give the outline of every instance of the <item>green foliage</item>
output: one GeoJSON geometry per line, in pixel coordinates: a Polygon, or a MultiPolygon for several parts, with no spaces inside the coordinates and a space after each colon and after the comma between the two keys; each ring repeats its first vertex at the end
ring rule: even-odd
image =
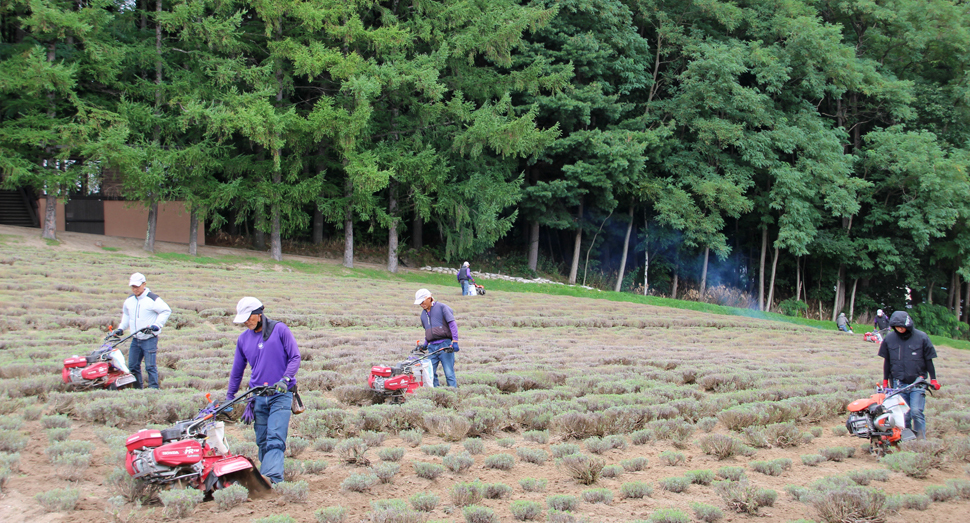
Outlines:
{"type": "Polygon", "coordinates": [[[171,489],[159,492],[159,497],[165,508],[165,513],[167,517],[174,519],[180,519],[191,514],[204,497],[204,492],[197,489],[171,489]]]}
{"type": "Polygon", "coordinates": [[[970,340],[970,325],[957,320],[952,311],[941,305],[933,305],[922,303],[912,308],[909,312],[917,328],[928,334],[942,336],[958,340],[970,340]]]}
{"type": "Polygon", "coordinates": [[[48,512],[66,512],[74,510],[77,504],[80,494],[77,489],[52,489],[41,493],[36,494],[33,498],[48,512]]]}
{"type": "Polygon", "coordinates": [[[224,488],[216,490],[213,494],[213,498],[220,510],[229,510],[244,503],[248,498],[248,488],[238,484],[234,484],[224,488]]]}
{"type": "Polygon", "coordinates": [[[530,521],[538,519],[542,514],[543,508],[541,503],[529,500],[515,500],[511,502],[509,509],[516,520],[523,521],[530,521]]]}

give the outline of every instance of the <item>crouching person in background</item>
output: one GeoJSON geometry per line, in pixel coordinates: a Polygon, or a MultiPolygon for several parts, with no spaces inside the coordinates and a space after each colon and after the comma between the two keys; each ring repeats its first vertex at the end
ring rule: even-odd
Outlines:
{"type": "Polygon", "coordinates": [[[231,401],[237,392],[247,364],[251,367],[250,388],[262,385],[272,385],[271,389],[251,399],[243,416],[243,422],[253,421],[261,471],[273,484],[283,481],[284,455],[296,379],[301,360],[299,349],[290,329],[285,324],[267,318],[263,312],[263,304],[255,297],[244,297],[237,304],[234,323],[243,324],[247,329],[238,338],[225,401],[231,401]]]}

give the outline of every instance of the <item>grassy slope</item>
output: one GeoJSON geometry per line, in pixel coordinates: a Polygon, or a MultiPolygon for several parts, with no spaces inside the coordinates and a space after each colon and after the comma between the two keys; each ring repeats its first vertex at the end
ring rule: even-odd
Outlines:
{"type": "MultiPolygon", "coordinates": [[[[634,303],[698,311],[706,313],[747,317],[803,325],[826,330],[838,330],[834,322],[792,317],[781,314],[698,302],[610,291],[590,290],[575,286],[525,283],[500,280],[485,280],[480,283],[490,290],[560,295],[634,303]]],[[[286,260],[276,263],[253,257],[221,257],[217,258],[195,257],[183,254],[164,253],[156,255],[160,258],[198,264],[247,263],[285,266],[295,271],[312,274],[325,274],[331,276],[365,278],[401,282],[453,286],[455,282],[452,276],[429,272],[413,272],[393,274],[380,270],[360,268],[351,269],[331,264],[320,264],[286,260]]],[[[930,336],[934,344],[970,351],[970,342],[938,336],[930,336]]]]}

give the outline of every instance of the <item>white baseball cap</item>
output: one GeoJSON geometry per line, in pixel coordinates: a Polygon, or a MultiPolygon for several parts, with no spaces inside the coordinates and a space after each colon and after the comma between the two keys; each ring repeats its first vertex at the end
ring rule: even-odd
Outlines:
{"type": "Polygon", "coordinates": [[[424,302],[427,298],[432,297],[431,292],[427,289],[419,289],[415,295],[415,299],[414,304],[419,305],[424,302]]]}
{"type": "Polygon", "coordinates": [[[466,261],[463,263],[463,267],[469,267],[469,263],[470,262],[466,261]]]}
{"type": "Polygon", "coordinates": [[[237,313],[233,321],[235,323],[244,323],[249,319],[253,311],[254,311],[264,306],[256,297],[245,297],[238,301],[236,308],[237,313]]]}
{"type": "Polygon", "coordinates": [[[146,277],[141,273],[137,272],[130,275],[129,286],[138,286],[146,282],[146,277]]]}

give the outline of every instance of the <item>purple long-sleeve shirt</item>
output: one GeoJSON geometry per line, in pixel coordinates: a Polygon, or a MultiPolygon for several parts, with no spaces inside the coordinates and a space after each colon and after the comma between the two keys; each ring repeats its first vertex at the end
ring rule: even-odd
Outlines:
{"type": "Polygon", "coordinates": [[[442,335],[436,336],[432,336],[432,328],[436,327],[441,328],[446,326],[450,332],[452,340],[458,340],[458,330],[453,311],[450,307],[435,300],[432,305],[430,312],[422,310],[420,318],[423,326],[426,331],[426,341],[430,342],[446,338],[442,335]]]}
{"type": "Polygon", "coordinates": [[[248,329],[239,336],[227,392],[227,397],[234,397],[238,390],[247,364],[252,368],[249,387],[267,384],[273,385],[285,376],[295,380],[301,361],[299,349],[290,329],[284,323],[276,323],[274,328],[268,339],[264,341],[262,332],[255,332],[248,329]]]}

